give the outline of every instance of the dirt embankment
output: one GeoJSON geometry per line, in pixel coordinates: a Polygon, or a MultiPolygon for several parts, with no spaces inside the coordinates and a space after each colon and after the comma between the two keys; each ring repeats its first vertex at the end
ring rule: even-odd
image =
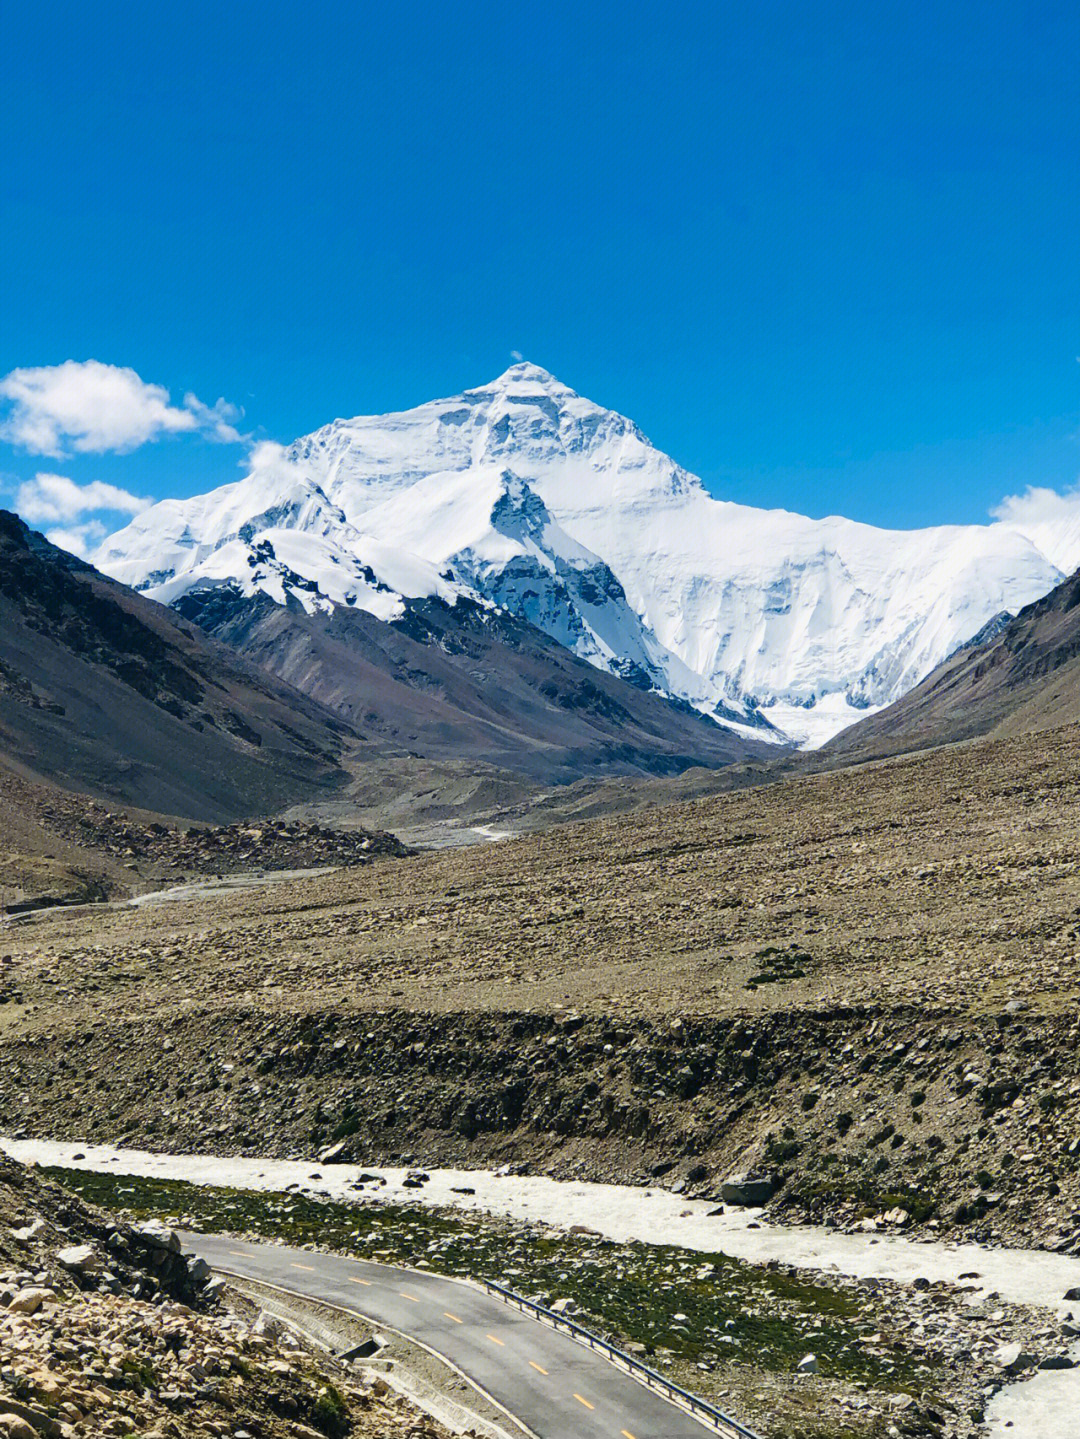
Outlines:
{"type": "Polygon", "coordinates": [[[573,1015],[422,1015],[400,1011],[276,1016],[243,1009],[105,1025],[78,1035],[39,1035],[6,1046],[0,1088],[0,1128],[21,1134],[88,1139],[166,1150],[314,1156],[336,1144],[343,1160],[479,1166],[515,1162],[560,1175],[681,1185],[687,1193],[719,1195],[721,1182],[735,1169],[766,1173],[774,1183],[773,1208],[789,1216],[854,1223],[889,1214],[889,1225],[919,1226],[1080,1252],[1080,1056],[1073,1017],[1032,1018],[1021,1012],[977,1019],[870,1010],[630,1023],[573,1015]]]}

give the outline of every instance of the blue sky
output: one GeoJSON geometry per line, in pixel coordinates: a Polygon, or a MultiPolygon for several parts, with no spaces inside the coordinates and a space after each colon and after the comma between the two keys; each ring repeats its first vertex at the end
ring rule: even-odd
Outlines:
{"type": "Polygon", "coordinates": [[[169,392],[142,443],[88,430],[7,426],[0,467],[8,491],[38,471],[151,496],[193,493],[238,476],[245,446],[230,433],[286,441],[336,416],[403,408],[493,378],[520,352],[593,399],[631,415],[651,438],[725,498],[899,525],[982,519],[1001,496],[1035,484],[1068,489],[1080,479],[1080,67],[1080,11],[1071,3],[796,3],[463,5],[39,4],[8,7],[1,57],[0,375],[77,360],[123,367],[169,392]]]}

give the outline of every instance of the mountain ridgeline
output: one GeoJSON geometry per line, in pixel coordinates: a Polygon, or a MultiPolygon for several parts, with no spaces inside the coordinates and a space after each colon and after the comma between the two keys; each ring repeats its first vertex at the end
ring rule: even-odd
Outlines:
{"type": "Polygon", "coordinates": [[[844,732],[825,747],[825,755],[847,761],[886,756],[989,735],[1000,737],[1033,733],[1080,722],[1080,570],[1041,599],[1023,609],[1016,617],[998,622],[981,642],[961,648],[897,703],[844,732]]]}
{"type": "Polygon", "coordinates": [[[223,585],[192,591],[169,608],[118,583],[45,540],[10,513],[0,511],[0,759],[12,774],[167,814],[221,822],[339,795],[366,764],[376,759],[453,760],[503,768],[533,784],[553,784],[593,774],[674,773],[693,765],[719,766],[769,753],[771,747],[720,728],[694,711],[615,674],[598,670],[526,621],[469,600],[411,602],[394,623],[345,607],[309,612],[291,597],[285,605],[223,585]]]}
{"type": "Polygon", "coordinates": [[[1015,522],[891,532],[833,516],[820,520],[721,501],[647,439],[631,420],[582,397],[542,369],[522,362],[489,384],[403,412],[336,421],[286,447],[259,446],[247,477],[201,496],[158,503],[102,543],[94,563],[118,579],[167,604],[221,587],[316,614],[353,610],[395,624],[425,601],[498,608],[533,626],[594,669],[679,700],[744,736],[813,746],[899,698],[1002,611],[1011,614],[1044,595],[1080,562],[1080,528],[1025,526],[1015,522]]]}
{"type": "Polygon", "coordinates": [[[125,588],[42,538],[11,513],[0,511],[0,757],[21,775],[171,814],[216,820],[275,810],[299,798],[338,791],[347,779],[341,756],[356,740],[347,723],[214,640],[174,612],[125,588]]]}

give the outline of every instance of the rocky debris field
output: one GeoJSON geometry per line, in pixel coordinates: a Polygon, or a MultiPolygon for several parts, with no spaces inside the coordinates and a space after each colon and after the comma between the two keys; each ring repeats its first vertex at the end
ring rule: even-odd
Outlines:
{"type": "Polygon", "coordinates": [[[490,1278],[565,1314],[772,1436],[875,1436],[890,1433],[926,1439],[976,1435],[985,1400],[1003,1384],[1043,1366],[1070,1365],[1066,1349],[1075,1327],[1043,1311],[1003,1302],[993,1293],[975,1300],[969,1289],[919,1279],[913,1288],[877,1278],[859,1280],[823,1273],[812,1276],[777,1263],[757,1267],[718,1253],[606,1241],[582,1226],[569,1232],[480,1214],[396,1204],[378,1198],[378,1185],[359,1179],[354,1204],[293,1193],[256,1192],[110,1174],[57,1172],[88,1197],[128,1207],[134,1219],[149,1213],[173,1215],[186,1226],[305,1245],[448,1274],[490,1278]]]}
{"type": "Polygon", "coordinates": [[[96,827],[98,847],[137,868],[142,864],[202,875],[228,874],[253,869],[268,871],[313,868],[329,865],[346,867],[365,864],[379,857],[408,855],[409,849],[388,832],[357,830],[335,830],[299,820],[248,820],[222,826],[171,826],[160,822],[138,823],[90,802],[89,817],[80,823],[96,827]]]}
{"type": "Polygon", "coordinates": [[[118,1221],[29,1169],[0,1156],[0,1435],[5,1439],[72,1439],[129,1434],[144,1439],[248,1435],[250,1439],[440,1439],[446,1434],[388,1392],[382,1381],[323,1371],[306,1351],[270,1326],[240,1318],[223,1306],[221,1288],[200,1260],[184,1257],[175,1234],[158,1220],[118,1221]]]}
{"type": "Polygon", "coordinates": [[[335,1142],[370,1162],[523,1163],[560,1175],[661,1182],[716,1196],[733,1171],[766,1177],[774,1209],[784,1215],[1074,1249],[1080,1239],[1080,927],[1080,731],[1074,727],[1020,740],[987,742],[579,825],[482,848],[423,854],[229,896],[140,911],[54,912],[0,939],[0,1126],[10,1131],[182,1150],[310,1155],[335,1142]]]}
{"type": "Polygon", "coordinates": [[[268,871],[362,865],[382,856],[400,857],[412,852],[393,835],[380,830],[328,827],[298,818],[250,820],[224,825],[192,824],[138,810],[112,808],[95,800],[26,781],[0,770],[0,812],[7,834],[0,833],[0,910],[12,913],[54,905],[81,904],[125,896],[181,877],[226,875],[254,870],[268,871]]]}

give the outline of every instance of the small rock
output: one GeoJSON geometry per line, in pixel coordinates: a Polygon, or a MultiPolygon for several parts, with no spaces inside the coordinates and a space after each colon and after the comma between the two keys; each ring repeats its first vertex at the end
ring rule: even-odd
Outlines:
{"type": "Polygon", "coordinates": [[[994,1359],[999,1368],[1008,1373],[1015,1373],[1031,1365],[1034,1361],[1031,1355],[1024,1352],[1021,1345],[1017,1341],[1000,1346],[995,1353],[994,1359]]]}
{"type": "Polygon", "coordinates": [[[180,1252],[181,1246],[179,1236],[162,1221],[157,1219],[152,1219],[135,1226],[135,1233],[147,1243],[153,1247],[176,1253],[180,1252]]]}
{"type": "Polygon", "coordinates": [[[12,1237],[21,1242],[31,1241],[44,1231],[46,1226],[44,1221],[39,1215],[28,1225],[10,1231],[12,1237]]]}
{"type": "Polygon", "coordinates": [[[1037,1367],[1041,1370],[1066,1370],[1075,1367],[1075,1362],[1065,1351],[1055,1354],[1049,1355],[1041,1359],[1037,1367]]]}

